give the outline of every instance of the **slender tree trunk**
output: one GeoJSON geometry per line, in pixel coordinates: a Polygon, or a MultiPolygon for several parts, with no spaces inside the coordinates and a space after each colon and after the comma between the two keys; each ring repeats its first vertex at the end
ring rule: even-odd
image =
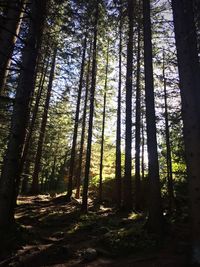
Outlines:
{"type": "Polygon", "coordinates": [[[42,119],[39,137],[36,155],[35,162],[34,170],[32,180],[31,193],[34,194],[38,194],[39,190],[39,180],[40,164],[42,155],[43,145],[46,127],[47,120],[49,107],[50,100],[53,83],[55,68],[57,49],[55,48],[51,66],[50,76],[49,77],[49,81],[48,85],[47,92],[42,119]]]}
{"type": "Polygon", "coordinates": [[[121,172],[121,97],[122,71],[122,4],[121,0],[120,1],[119,14],[120,18],[119,25],[119,76],[118,87],[117,114],[117,122],[116,141],[116,166],[115,170],[116,184],[116,191],[115,196],[117,207],[120,208],[121,206],[122,191],[121,188],[122,181],[121,172]]]}
{"type": "Polygon", "coordinates": [[[199,80],[200,75],[199,71],[199,67],[195,27],[193,19],[193,1],[176,0],[172,0],[172,4],[174,21],[175,35],[177,50],[178,65],[180,81],[180,87],[182,103],[182,111],[183,123],[184,137],[186,157],[187,173],[189,185],[190,212],[191,216],[192,252],[192,262],[195,266],[199,266],[200,262],[200,215],[199,211],[200,201],[200,144],[200,131],[199,110],[200,106],[199,93],[199,89],[200,85],[199,80]]]}
{"type": "Polygon", "coordinates": [[[168,195],[168,199],[169,203],[168,204],[168,209],[170,215],[173,211],[174,207],[174,194],[173,183],[172,164],[171,152],[170,137],[169,125],[168,112],[168,108],[167,91],[167,87],[165,73],[165,62],[164,53],[163,56],[163,74],[164,92],[164,96],[165,110],[164,114],[165,120],[165,130],[166,144],[167,156],[166,154],[167,164],[167,179],[168,195]]]}
{"type": "Polygon", "coordinates": [[[30,108],[30,99],[34,90],[35,76],[35,71],[38,54],[41,41],[42,32],[46,14],[45,10],[46,10],[47,1],[37,2],[33,1],[31,4],[31,14],[33,19],[31,20],[26,45],[23,52],[22,61],[23,68],[20,73],[19,82],[17,90],[11,123],[11,128],[7,150],[4,161],[0,182],[0,227],[8,227],[14,220],[14,209],[13,200],[15,196],[15,187],[16,175],[19,171],[19,167],[22,153],[29,116],[30,108]]]}
{"type": "Polygon", "coordinates": [[[83,212],[87,212],[88,204],[88,196],[89,176],[90,171],[91,155],[91,149],[92,139],[93,125],[94,105],[94,100],[96,84],[96,72],[97,64],[96,60],[97,52],[97,43],[98,27],[99,7],[99,0],[96,0],[96,10],[94,26],[94,34],[93,47],[92,68],[92,77],[90,95],[90,104],[89,123],[88,136],[87,143],[86,160],[85,171],[85,175],[83,187],[82,206],[82,210],[83,212]]]}
{"type": "Polygon", "coordinates": [[[83,152],[85,137],[86,116],[87,112],[88,94],[89,88],[90,77],[91,53],[92,47],[92,43],[91,41],[89,53],[89,58],[87,70],[86,84],[85,93],[84,109],[83,111],[82,124],[81,141],[80,147],[78,164],[77,179],[77,185],[76,194],[76,198],[80,198],[80,187],[81,183],[82,167],[83,156],[83,152]]]}
{"type": "Polygon", "coordinates": [[[135,141],[135,207],[137,211],[141,211],[141,186],[140,167],[140,156],[141,136],[141,90],[140,79],[141,79],[140,75],[141,69],[140,65],[141,57],[141,46],[140,48],[141,40],[140,41],[141,37],[140,23],[139,21],[138,28],[138,42],[137,61],[137,71],[136,90],[136,131],[135,136],[136,134],[135,141]]]}
{"type": "Polygon", "coordinates": [[[0,34],[0,94],[4,94],[4,89],[9,70],[8,69],[11,63],[11,59],[16,41],[17,40],[17,36],[19,33],[21,21],[21,19],[23,15],[23,9],[25,6],[25,2],[24,0],[14,1],[9,0],[8,3],[8,9],[6,13],[5,25],[1,25],[0,34]]]}
{"type": "Polygon", "coordinates": [[[144,159],[144,149],[145,145],[144,130],[144,126],[143,115],[143,111],[142,109],[141,119],[141,123],[142,121],[141,126],[141,130],[142,146],[142,152],[141,150],[142,155],[140,156],[142,156],[141,163],[141,171],[142,177],[141,177],[142,179],[140,180],[144,181],[145,176],[145,172],[144,159]]]}
{"type": "Polygon", "coordinates": [[[23,153],[21,161],[21,170],[23,170],[23,168],[24,162],[25,162],[29,147],[31,138],[33,133],[34,128],[36,119],[37,117],[39,106],[39,105],[44,88],[45,78],[46,78],[49,66],[49,58],[47,62],[46,61],[46,66],[43,66],[43,69],[42,74],[40,78],[38,90],[36,97],[35,105],[34,106],[32,118],[30,124],[29,130],[27,135],[25,145],[23,151],[23,153]]]}
{"type": "Polygon", "coordinates": [[[83,46],[83,53],[82,57],[81,70],[80,77],[78,94],[76,110],[75,119],[74,129],[72,145],[71,154],[70,165],[69,172],[69,176],[67,192],[67,201],[69,201],[72,195],[73,183],[74,167],[75,163],[76,149],[77,138],[78,130],[79,118],[80,108],[80,104],[82,92],[83,80],[84,71],[85,63],[85,57],[87,45],[87,32],[85,35],[85,38],[83,46]]]}
{"type": "Polygon", "coordinates": [[[105,125],[106,113],[106,109],[107,91],[107,87],[108,73],[109,55],[109,39],[108,41],[107,49],[106,64],[105,80],[104,91],[104,95],[103,110],[102,127],[101,144],[100,161],[100,173],[99,178],[100,176],[99,185],[99,203],[103,202],[102,201],[102,187],[103,175],[102,177],[103,169],[103,165],[104,147],[104,137],[105,125]]]}
{"type": "Polygon", "coordinates": [[[161,200],[161,194],[159,174],[159,168],[157,147],[156,126],[155,110],[154,95],[153,72],[152,59],[152,52],[151,31],[150,8],[150,0],[144,0],[143,3],[144,32],[144,55],[145,77],[145,85],[146,107],[147,136],[148,156],[148,162],[149,166],[148,170],[149,182],[149,212],[148,225],[150,230],[158,235],[162,235],[163,219],[161,200]]]}
{"type": "Polygon", "coordinates": [[[124,196],[123,207],[128,210],[132,209],[132,154],[131,152],[132,148],[132,86],[133,64],[133,15],[134,9],[133,0],[128,0],[128,17],[129,21],[128,30],[128,34],[127,55],[127,63],[126,84],[126,120],[125,141],[125,166],[124,187],[124,196]]]}
{"type": "Polygon", "coordinates": [[[16,204],[18,193],[19,195],[19,190],[21,178],[22,173],[29,149],[29,147],[31,139],[34,129],[36,119],[38,112],[39,107],[39,103],[41,99],[42,91],[43,93],[44,84],[48,69],[49,63],[49,58],[47,63],[46,64],[46,68],[45,65],[44,67],[45,63],[44,61],[43,70],[40,78],[38,91],[37,93],[35,105],[33,110],[33,114],[28,131],[25,141],[24,147],[22,152],[22,156],[20,161],[19,172],[20,173],[16,174],[16,184],[15,188],[16,192],[15,201],[16,204]]]}
{"type": "Polygon", "coordinates": [[[49,177],[49,187],[50,191],[54,191],[56,190],[55,183],[55,175],[56,167],[57,159],[57,155],[55,152],[53,163],[52,169],[51,173],[49,177]]]}
{"type": "Polygon", "coordinates": [[[23,179],[22,179],[21,194],[24,195],[28,193],[28,177],[30,170],[30,162],[31,161],[27,160],[25,165],[23,179]]]}

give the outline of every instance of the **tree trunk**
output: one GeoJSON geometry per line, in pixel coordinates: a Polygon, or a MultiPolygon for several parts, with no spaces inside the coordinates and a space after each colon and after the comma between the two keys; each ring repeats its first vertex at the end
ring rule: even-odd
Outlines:
{"type": "Polygon", "coordinates": [[[165,120],[165,128],[166,146],[166,150],[167,168],[167,179],[168,197],[168,211],[170,215],[173,211],[174,207],[174,194],[173,183],[172,164],[171,152],[170,137],[169,125],[168,112],[168,106],[167,91],[167,87],[165,73],[165,63],[164,52],[163,55],[163,74],[164,92],[164,101],[165,105],[164,106],[165,110],[164,114],[165,120]]]}
{"type": "Polygon", "coordinates": [[[0,227],[6,227],[14,221],[14,207],[13,200],[15,196],[15,187],[16,175],[19,171],[19,167],[23,148],[30,109],[30,99],[34,90],[35,76],[35,71],[42,33],[44,21],[45,21],[45,13],[47,1],[37,2],[33,1],[31,4],[31,14],[33,19],[30,21],[30,25],[27,42],[23,52],[22,61],[23,68],[21,70],[16,95],[11,124],[11,130],[9,138],[8,146],[5,157],[0,182],[0,227]]]}
{"type": "Polygon", "coordinates": [[[83,212],[87,212],[88,204],[88,196],[89,176],[90,171],[91,155],[91,149],[92,139],[93,125],[94,105],[94,100],[96,84],[96,72],[97,64],[96,60],[97,50],[97,43],[98,27],[99,7],[99,0],[96,0],[96,10],[94,26],[94,34],[93,47],[92,68],[92,77],[90,95],[90,102],[89,123],[88,135],[87,144],[86,160],[85,171],[85,175],[83,187],[82,206],[82,210],[83,212]]]}
{"type": "Polygon", "coordinates": [[[144,135],[144,125],[143,114],[143,110],[142,108],[141,121],[141,134],[142,144],[142,148],[141,155],[142,153],[141,157],[142,155],[141,162],[141,173],[142,175],[141,180],[144,181],[145,175],[145,170],[144,155],[145,140],[144,135]]]}
{"type": "Polygon", "coordinates": [[[108,41],[107,49],[106,64],[105,80],[104,91],[104,95],[103,110],[102,127],[101,144],[100,161],[100,172],[99,179],[100,177],[99,184],[99,203],[103,202],[102,201],[102,183],[103,179],[102,175],[103,171],[103,165],[104,147],[104,137],[105,125],[106,111],[106,107],[107,91],[107,87],[108,73],[109,55],[109,39],[108,41]]]}
{"type": "MultiPolygon", "coordinates": [[[[34,106],[32,118],[30,124],[28,133],[26,138],[26,142],[24,148],[22,157],[21,162],[21,171],[23,168],[24,162],[25,162],[29,147],[30,143],[30,142],[34,128],[36,119],[37,117],[39,106],[39,105],[44,88],[45,79],[47,75],[49,64],[49,58],[47,62],[46,61],[46,66],[43,66],[43,70],[40,78],[38,90],[36,97],[35,105],[34,106]]],[[[44,63],[45,65],[45,62],[44,63]]]]}
{"type": "Polygon", "coordinates": [[[125,141],[125,166],[124,187],[124,194],[123,205],[124,209],[128,210],[132,209],[132,152],[131,154],[132,146],[132,86],[133,64],[133,15],[134,9],[133,0],[128,0],[128,18],[129,22],[128,27],[128,34],[127,55],[127,63],[126,84],[126,120],[125,141]]]}
{"type": "Polygon", "coordinates": [[[35,162],[34,170],[32,180],[31,193],[34,194],[38,194],[39,190],[39,178],[38,180],[40,169],[40,164],[42,155],[43,145],[46,127],[47,120],[49,107],[50,100],[53,83],[55,68],[57,49],[56,50],[55,48],[53,57],[52,62],[48,85],[47,92],[42,119],[39,137],[36,155],[35,162]]]}
{"type": "Polygon", "coordinates": [[[67,197],[66,195],[67,201],[69,201],[72,195],[73,183],[74,167],[75,163],[76,149],[77,138],[79,119],[80,108],[81,94],[82,96],[83,79],[85,63],[85,57],[87,45],[87,33],[85,33],[85,38],[83,46],[83,53],[82,57],[81,70],[80,77],[78,94],[76,110],[75,119],[74,129],[72,145],[71,154],[70,165],[69,172],[69,176],[67,192],[67,197]]]}
{"type": "Polygon", "coordinates": [[[193,18],[193,1],[176,0],[172,0],[176,45],[177,49],[178,65],[180,81],[180,85],[182,104],[182,112],[183,122],[184,138],[186,157],[187,173],[189,185],[189,196],[190,202],[192,245],[192,263],[196,266],[200,264],[200,215],[199,211],[200,201],[200,164],[199,166],[200,158],[200,133],[199,110],[200,106],[199,95],[199,79],[200,75],[197,48],[196,33],[193,18]]]}
{"type": "Polygon", "coordinates": [[[119,76],[118,87],[117,114],[117,122],[116,141],[116,166],[115,170],[116,184],[116,189],[115,196],[117,207],[120,208],[122,199],[121,201],[122,196],[121,183],[122,178],[121,175],[121,94],[122,74],[122,4],[121,0],[120,0],[119,15],[120,19],[119,24],[119,76]]]}
{"type": "Polygon", "coordinates": [[[146,108],[147,136],[148,156],[148,161],[149,193],[149,213],[148,224],[150,231],[160,235],[162,234],[163,218],[161,200],[161,194],[159,174],[159,168],[157,147],[156,126],[155,110],[154,95],[153,72],[152,59],[152,52],[151,31],[150,8],[150,0],[143,0],[143,8],[144,30],[144,56],[145,78],[145,86],[146,108]]]}
{"type": "Polygon", "coordinates": [[[80,189],[81,181],[82,169],[83,151],[85,138],[86,118],[87,110],[88,96],[90,77],[91,53],[92,47],[92,43],[91,41],[89,53],[89,58],[87,70],[86,84],[85,93],[84,109],[83,111],[82,124],[81,141],[80,147],[78,164],[77,179],[77,185],[76,194],[76,198],[80,198],[80,189]]]}
{"type": "Polygon", "coordinates": [[[11,63],[11,59],[16,41],[17,40],[17,36],[19,33],[21,21],[21,19],[23,15],[23,10],[25,6],[25,1],[23,0],[15,1],[9,0],[8,3],[8,9],[6,13],[5,25],[1,25],[0,38],[0,95],[4,93],[4,89],[6,82],[7,77],[9,72],[8,69],[11,63]]]}
{"type": "Polygon", "coordinates": [[[29,149],[29,147],[31,139],[34,129],[35,123],[37,116],[39,107],[39,103],[41,99],[42,91],[43,93],[44,84],[48,69],[49,63],[49,58],[45,68],[44,64],[45,66],[45,62],[44,62],[42,73],[40,78],[38,91],[37,93],[35,105],[33,111],[32,119],[31,120],[29,128],[28,126],[28,131],[25,141],[24,147],[22,152],[22,156],[20,161],[19,172],[20,173],[16,174],[16,192],[15,203],[17,200],[17,196],[18,196],[21,178],[22,173],[29,149]]]}
{"type": "Polygon", "coordinates": [[[30,160],[27,160],[25,165],[23,178],[22,181],[21,190],[21,194],[24,195],[28,193],[28,178],[30,170],[30,160]]]}
{"type": "Polygon", "coordinates": [[[140,79],[141,79],[140,75],[141,69],[140,65],[141,57],[141,40],[140,20],[138,23],[138,41],[137,60],[137,71],[136,90],[136,118],[135,147],[135,209],[138,211],[142,210],[141,209],[141,186],[140,167],[140,156],[141,136],[141,90],[140,79]]]}

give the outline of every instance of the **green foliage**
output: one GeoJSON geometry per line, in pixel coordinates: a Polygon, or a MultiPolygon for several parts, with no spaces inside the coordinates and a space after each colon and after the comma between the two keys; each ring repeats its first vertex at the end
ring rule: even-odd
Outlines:
{"type": "Polygon", "coordinates": [[[128,227],[123,227],[116,229],[111,230],[105,234],[103,236],[100,240],[99,242],[104,248],[109,250],[113,255],[118,256],[134,253],[148,251],[156,247],[156,242],[153,237],[152,235],[151,235],[145,230],[143,225],[138,223],[132,223],[132,225],[128,227]]]}

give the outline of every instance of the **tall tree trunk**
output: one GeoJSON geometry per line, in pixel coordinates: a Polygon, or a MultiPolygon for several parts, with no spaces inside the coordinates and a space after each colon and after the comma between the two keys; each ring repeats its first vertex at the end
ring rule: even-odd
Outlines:
{"type": "Polygon", "coordinates": [[[28,177],[30,170],[30,160],[27,160],[24,168],[24,172],[22,181],[21,190],[21,194],[24,195],[28,193],[28,177]]]}
{"type": "Polygon", "coordinates": [[[142,156],[141,161],[141,171],[142,177],[141,175],[141,179],[144,183],[145,174],[145,170],[144,155],[145,140],[144,135],[144,126],[143,115],[143,111],[142,109],[141,120],[141,134],[142,144],[142,148],[141,155],[142,153],[141,158],[142,156]]]}
{"type": "Polygon", "coordinates": [[[125,166],[124,187],[124,196],[123,207],[129,211],[132,207],[132,152],[131,154],[132,146],[132,86],[133,64],[133,17],[134,7],[133,0],[128,0],[128,18],[129,22],[128,27],[128,34],[127,55],[127,63],[126,84],[126,120],[125,141],[125,166]]]}
{"type": "Polygon", "coordinates": [[[42,73],[40,78],[38,90],[36,98],[36,101],[34,106],[32,118],[30,124],[30,125],[28,128],[28,132],[26,137],[25,140],[24,149],[23,147],[22,156],[20,162],[19,171],[17,175],[16,173],[16,181],[15,192],[16,190],[15,203],[16,203],[20,185],[21,177],[29,149],[29,147],[32,136],[34,129],[35,123],[37,116],[39,107],[39,103],[41,99],[42,91],[43,93],[44,84],[48,69],[49,63],[49,58],[45,68],[45,63],[44,61],[42,73]]]}
{"type": "Polygon", "coordinates": [[[0,94],[3,94],[6,81],[8,74],[8,69],[10,65],[12,55],[17,38],[20,29],[21,19],[23,15],[23,9],[25,6],[25,2],[24,0],[20,0],[16,1],[9,0],[8,3],[8,9],[6,13],[5,25],[1,25],[0,36],[0,94]]]}
{"type": "Polygon", "coordinates": [[[86,81],[85,96],[83,113],[82,122],[82,123],[81,142],[80,147],[78,164],[77,179],[77,185],[76,194],[76,198],[80,198],[80,187],[81,183],[82,167],[83,156],[83,152],[85,137],[86,119],[87,110],[88,96],[89,87],[90,79],[90,74],[91,56],[92,47],[92,43],[91,41],[89,53],[89,57],[87,71],[86,81]]]}
{"type": "Polygon", "coordinates": [[[167,86],[165,74],[165,61],[164,52],[163,55],[163,74],[164,92],[164,99],[165,107],[164,105],[165,111],[164,110],[165,124],[165,128],[166,146],[166,150],[167,168],[167,179],[168,197],[168,210],[169,214],[171,214],[173,210],[174,206],[174,194],[173,183],[172,164],[171,152],[170,137],[169,124],[168,111],[168,107],[167,90],[167,86]]]}
{"type": "Polygon", "coordinates": [[[0,182],[0,227],[5,227],[11,224],[14,220],[14,208],[13,199],[15,196],[15,188],[16,174],[18,173],[25,137],[29,117],[30,107],[30,99],[34,90],[35,78],[35,71],[38,54],[41,41],[42,32],[46,14],[45,10],[46,10],[47,1],[38,2],[32,1],[31,4],[31,15],[33,19],[30,21],[30,25],[27,42],[23,52],[22,61],[23,68],[21,70],[16,95],[11,124],[11,128],[8,145],[4,161],[0,182]]]}
{"type": "Polygon", "coordinates": [[[57,160],[57,154],[56,152],[58,151],[55,151],[55,153],[53,163],[52,169],[51,173],[49,177],[49,190],[51,191],[55,191],[56,189],[56,185],[55,187],[56,182],[55,177],[56,166],[57,160]]]}
{"type": "Polygon", "coordinates": [[[177,49],[178,65],[180,81],[180,87],[182,103],[182,112],[183,122],[184,138],[186,157],[187,173],[189,185],[189,192],[192,234],[192,263],[196,266],[200,264],[200,215],[199,211],[200,201],[200,147],[200,131],[199,110],[200,106],[199,95],[199,76],[200,78],[197,46],[196,35],[193,17],[193,1],[177,0],[172,0],[176,45],[177,49]]]}
{"type": "Polygon", "coordinates": [[[141,90],[140,79],[141,79],[140,75],[141,69],[140,63],[141,59],[141,37],[140,20],[138,23],[138,40],[137,59],[137,71],[136,90],[136,119],[135,148],[135,207],[137,211],[141,211],[141,186],[140,167],[140,156],[141,136],[141,90]]]}
{"type": "Polygon", "coordinates": [[[157,147],[156,126],[155,110],[154,95],[153,72],[152,59],[152,53],[151,30],[150,7],[150,0],[143,0],[143,8],[144,30],[144,55],[145,77],[145,86],[146,108],[147,136],[148,156],[148,161],[149,193],[149,212],[148,225],[150,230],[158,235],[162,234],[163,219],[161,199],[161,194],[159,174],[159,168],[157,147]]]}
{"type": "Polygon", "coordinates": [[[83,212],[87,212],[88,204],[88,196],[89,176],[90,171],[91,155],[91,149],[92,139],[93,125],[94,105],[94,100],[96,84],[96,72],[97,64],[96,60],[97,52],[97,42],[98,28],[99,8],[99,0],[96,0],[96,7],[94,27],[94,34],[93,47],[92,68],[92,77],[90,93],[90,102],[89,123],[88,135],[87,144],[86,159],[85,172],[85,176],[83,186],[82,206],[82,210],[83,212]]]}
{"type": "Polygon", "coordinates": [[[119,20],[120,18],[119,25],[119,73],[118,90],[117,109],[117,122],[116,141],[116,166],[115,170],[116,184],[116,189],[115,196],[117,207],[120,208],[121,206],[122,197],[121,182],[122,179],[121,174],[121,94],[122,74],[122,4],[121,0],[120,0],[119,15],[119,20]]]}
{"type": "Polygon", "coordinates": [[[57,48],[55,48],[53,57],[51,67],[47,92],[42,119],[39,137],[36,154],[34,170],[32,180],[31,193],[34,194],[38,194],[39,190],[39,182],[38,177],[39,179],[40,165],[42,155],[43,145],[46,127],[47,120],[49,107],[50,100],[53,83],[56,61],[57,48]]]}
{"type": "Polygon", "coordinates": [[[104,95],[103,110],[102,127],[101,143],[100,160],[100,172],[99,179],[100,177],[99,184],[99,203],[103,202],[102,201],[102,187],[103,175],[102,177],[103,169],[103,165],[104,147],[104,135],[105,127],[106,109],[107,91],[107,87],[108,73],[109,55],[109,39],[108,42],[107,48],[106,65],[105,80],[104,91],[104,95]]]}
{"type": "Polygon", "coordinates": [[[77,138],[78,130],[79,118],[80,108],[80,104],[82,92],[83,82],[84,69],[85,65],[85,57],[87,45],[87,33],[85,33],[85,38],[83,46],[83,53],[82,58],[81,69],[79,85],[77,102],[75,118],[74,130],[73,137],[71,153],[70,165],[69,172],[69,176],[67,192],[67,197],[66,195],[67,201],[69,201],[72,195],[73,183],[74,167],[75,163],[76,149],[77,138]]]}
{"type": "MultiPolygon", "coordinates": [[[[27,135],[25,144],[21,161],[21,171],[23,168],[24,162],[25,162],[29,147],[31,138],[33,133],[34,128],[36,119],[37,117],[39,106],[39,105],[44,88],[45,78],[46,78],[49,66],[49,58],[47,62],[46,61],[46,66],[44,66],[43,67],[42,73],[40,78],[38,90],[37,92],[35,104],[33,110],[32,118],[30,123],[29,130],[27,135]]],[[[45,65],[45,61],[44,64],[45,65]]]]}

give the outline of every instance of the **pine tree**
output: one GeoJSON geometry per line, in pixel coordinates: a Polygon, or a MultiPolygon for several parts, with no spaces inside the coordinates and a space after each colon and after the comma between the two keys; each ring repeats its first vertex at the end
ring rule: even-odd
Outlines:
{"type": "Polygon", "coordinates": [[[44,107],[44,112],[43,112],[41,125],[38,143],[37,148],[36,156],[35,158],[35,162],[32,180],[31,194],[38,194],[39,192],[39,179],[40,165],[42,154],[44,138],[45,137],[46,125],[48,116],[48,112],[49,108],[50,100],[53,84],[55,68],[56,64],[56,60],[57,48],[55,48],[52,60],[50,73],[47,91],[44,107]]]}
{"type": "Polygon", "coordinates": [[[94,106],[94,100],[96,84],[96,74],[97,64],[96,60],[97,52],[97,41],[98,29],[99,9],[99,2],[100,1],[96,0],[96,8],[94,26],[94,34],[93,45],[92,66],[91,86],[90,93],[90,103],[89,122],[88,137],[87,142],[86,161],[85,170],[85,174],[83,187],[82,206],[82,210],[83,212],[87,212],[88,206],[88,194],[89,178],[91,159],[91,150],[92,138],[93,126],[94,106]]]}
{"type": "Polygon", "coordinates": [[[20,26],[23,14],[23,10],[25,7],[25,1],[23,0],[17,1],[13,1],[9,0],[7,4],[8,4],[6,15],[5,23],[1,25],[0,30],[0,94],[4,94],[4,89],[6,82],[7,76],[9,71],[9,67],[11,63],[11,60],[14,48],[20,28],[20,26]]]}
{"type": "Polygon", "coordinates": [[[83,153],[85,138],[86,124],[86,120],[87,110],[89,88],[90,82],[90,73],[91,61],[91,57],[92,43],[91,41],[89,52],[89,56],[87,70],[86,80],[85,93],[84,106],[82,120],[82,126],[80,147],[79,154],[78,166],[77,175],[77,185],[76,194],[76,198],[79,198],[80,196],[80,191],[81,179],[82,171],[83,153]]]}
{"type": "Polygon", "coordinates": [[[100,172],[99,179],[100,177],[99,184],[99,203],[103,202],[102,201],[102,185],[103,179],[102,175],[103,171],[103,164],[104,146],[104,137],[105,125],[106,113],[106,109],[107,91],[108,73],[109,55],[109,39],[108,42],[107,48],[106,63],[105,80],[104,90],[104,94],[103,109],[102,127],[101,142],[100,162],[100,172]]]}
{"type": "Polygon", "coordinates": [[[119,5],[119,71],[118,90],[117,109],[117,121],[116,140],[116,166],[115,170],[116,186],[115,198],[116,198],[117,207],[120,208],[121,204],[122,193],[121,186],[122,179],[121,174],[122,173],[121,168],[121,98],[122,70],[122,1],[120,1],[119,5]]]}
{"type": "Polygon", "coordinates": [[[33,19],[31,20],[25,48],[23,52],[22,61],[23,68],[21,70],[13,111],[10,135],[9,138],[8,148],[5,157],[0,182],[0,211],[1,215],[0,220],[0,226],[5,227],[9,225],[14,221],[14,217],[15,189],[16,176],[17,178],[18,176],[21,156],[25,139],[27,125],[29,117],[29,108],[31,96],[34,90],[35,74],[36,63],[39,51],[46,13],[47,0],[39,3],[34,1],[31,4],[31,15],[33,19]]]}
{"type": "MultiPolygon", "coordinates": [[[[141,208],[141,186],[140,167],[140,156],[141,136],[141,81],[140,83],[141,75],[141,27],[141,23],[142,22],[138,21],[138,35],[137,56],[137,70],[136,91],[136,121],[135,146],[135,207],[138,212],[141,208]]],[[[138,20],[141,20],[140,16],[138,20]]],[[[140,3],[139,6],[140,8],[140,3]]]]}
{"type": "Polygon", "coordinates": [[[73,178],[74,172],[75,158],[77,142],[78,125],[79,121],[80,105],[81,97],[82,93],[83,81],[84,72],[85,62],[85,58],[87,46],[87,33],[85,33],[85,38],[83,46],[83,50],[81,68],[80,77],[78,93],[76,109],[75,120],[73,137],[71,153],[70,166],[69,172],[69,176],[67,192],[67,201],[69,201],[71,197],[72,193],[73,185],[73,178]]]}
{"type": "Polygon", "coordinates": [[[152,60],[152,43],[151,30],[150,7],[150,0],[143,0],[143,12],[144,34],[144,56],[145,78],[145,89],[146,111],[147,135],[148,159],[148,164],[149,194],[149,212],[148,225],[150,230],[156,234],[161,235],[163,226],[163,221],[161,193],[160,185],[159,172],[158,154],[157,149],[156,124],[155,112],[154,93],[153,71],[152,60]]]}
{"type": "Polygon", "coordinates": [[[182,110],[184,138],[186,157],[187,172],[189,187],[190,209],[192,229],[192,262],[195,264],[200,264],[200,220],[199,208],[200,196],[200,169],[199,165],[200,145],[199,141],[200,135],[199,106],[200,108],[199,91],[199,72],[198,51],[197,46],[196,31],[194,23],[193,5],[193,1],[183,1],[173,0],[172,3],[174,23],[175,35],[176,42],[180,85],[182,105],[182,110]]]}
{"type": "Polygon", "coordinates": [[[123,207],[129,211],[132,207],[132,152],[131,154],[132,146],[132,86],[133,64],[133,20],[134,4],[132,0],[128,0],[128,5],[127,9],[128,13],[128,32],[127,55],[126,78],[126,119],[125,142],[125,165],[124,184],[124,188],[123,207]]]}

